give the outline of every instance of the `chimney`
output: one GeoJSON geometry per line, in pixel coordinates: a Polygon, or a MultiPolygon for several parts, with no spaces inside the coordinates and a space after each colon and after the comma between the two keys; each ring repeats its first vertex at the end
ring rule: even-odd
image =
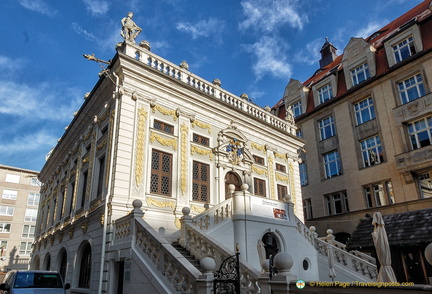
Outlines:
{"type": "Polygon", "coordinates": [[[335,60],[337,56],[336,51],[337,49],[329,42],[327,37],[324,39],[326,40],[320,51],[322,57],[320,61],[320,68],[322,68],[330,64],[331,63],[335,60]]]}

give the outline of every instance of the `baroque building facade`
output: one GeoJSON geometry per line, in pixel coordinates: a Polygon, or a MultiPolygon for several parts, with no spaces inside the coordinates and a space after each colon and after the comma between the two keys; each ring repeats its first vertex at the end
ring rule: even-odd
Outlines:
{"type": "Polygon", "coordinates": [[[1,195],[0,202],[0,267],[2,271],[6,271],[20,269],[28,269],[30,262],[35,231],[38,208],[40,197],[40,183],[37,178],[38,172],[26,169],[8,166],[4,165],[0,165],[0,191],[1,195]]]}
{"type": "Polygon", "coordinates": [[[432,67],[432,38],[430,32],[432,26],[431,1],[423,2],[366,38],[352,37],[341,55],[337,55],[335,47],[327,39],[321,50],[320,68],[304,83],[291,78],[286,88],[283,99],[273,108],[272,112],[283,118],[288,111],[294,114],[299,134],[306,142],[301,158],[300,173],[303,197],[304,216],[307,224],[315,226],[320,234],[331,228],[339,241],[346,242],[361,219],[371,217],[375,211],[380,211],[383,215],[430,208],[432,204],[432,98],[431,89],[432,67]]]}

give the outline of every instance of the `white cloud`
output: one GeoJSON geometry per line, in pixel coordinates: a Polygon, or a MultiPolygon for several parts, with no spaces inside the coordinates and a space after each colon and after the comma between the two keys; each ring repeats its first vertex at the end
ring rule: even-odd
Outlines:
{"type": "Polygon", "coordinates": [[[48,5],[45,1],[41,0],[19,0],[19,2],[24,8],[43,14],[50,16],[54,16],[57,12],[57,11],[48,5]]]}
{"type": "Polygon", "coordinates": [[[84,3],[88,11],[94,16],[101,16],[106,14],[109,10],[109,6],[110,6],[109,2],[101,0],[83,0],[84,3]]]}
{"type": "Polygon", "coordinates": [[[243,14],[247,17],[244,21],[240,23],[240,29],[246,29],[250,28],[270,32],[277,28],[287,24],[294,28],[302,29],[304,24],[309,21],[307,15],[300,14],[297,10],[298,9],[297,0],[292,1],[280,0],[274,0],[270,1],[266,0],[246,0],[241,2],[243,9],[243,14]]]}
{"type": "Polygon", "coordinates": [[[206,20],[201,20],[195,24],[192,24],[188,22],[179,22],[176,26],[177,30],[185,32],[191,35],[193,40],[199,37],[216,37],[220,42],[220,35],[224,29],[225,25],[224,21],[219,20],[214,18],[210,18],[206,20]]]}
{"type": "Polygon", "coordinates": [[[295,53],[294,61],[298,62],[305,63],[308,65],[312,65],[317,64],[318,60],[322,59],[321,58],[320,51],[325,41],[325,40],[319,38],[308,43],[304,49],[300,51],[295,53]]]}
{"type": "Polygon", "coordinates": [[[378,22],[374,21],[371,22],[365,26],[364,26],[359,30],[356,32],[354,36],[357,37],[367,38],[368,37],[375,32],[382,28],[387,24],[390,22],[387,20],[382,20],[378,22]]]}
{"type": "Polygon", "coordinates": [[[42,150],[48,150],[52,147],[56,145],[58,138],[52,135],[52,131],[46,130],[40,130],[37,132],[23,135],[22,132],[20,135],[8,140],[1,140],[0,147],[0,153],[4,155],[17,154],[25,152],[37,151],[42,150]]]}
{"type": "Polygon", "coordinates": [[[97,39],[93,34],[84,29],[77,23],[72,23],[72,27],[77,34],[86,37],[84,38],[90,41],[96,41],[97,39]]]}
{"type": "Polygon", "coordinates": [[[274,37],[263,36],[260,40],[252,45],[243,45],[246,51],[255,55],[256,56],[256,60],[253,67],[253,70],[257,79],[260,80],[263,76],[269,74],[274,77],[279,78],[287,79],[291,74],[291,65],[287,62],[287,58],[286,53],[288,50],[288,44],[284,43],[282,39],[274,37]]]}
{"type": "Polygon", "coordinates": [[[13,76],[17,71],[22,69],[25,65],[25,62],[21,59],[16,59],[12,60],[11,58],[4,56],[0,55],[0,68],[3,68],[0,72],[0,76],[7,76],[5,77],[13,76]]]}

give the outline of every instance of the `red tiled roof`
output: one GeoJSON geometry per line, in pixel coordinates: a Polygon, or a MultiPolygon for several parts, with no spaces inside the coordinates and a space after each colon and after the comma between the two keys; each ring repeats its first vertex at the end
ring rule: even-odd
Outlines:
{"type": "MultiPolygon", "coordinates": [[[[421,3],[412,9],[388,24],[365,39],[369,43],[377,49],[376,54],[376,76],[385,73],[388,69],[388,65],[383,44],[385,40],[398,32],[401,27],[413,21],[420,22],[429,17],[432,13],[431,9],[429,8],[432,4],[432,0],[426,0],[421,3]]],[[[331,73],[333,69],[337,68],[339,78],[338,79],[337,97],[345,94],[347,90],[343,76],[342,63],[343,53],[330,64],[320,69],[312,76],[303,83],[304,86],[310,87],[331,73]]],[[[309,91],[306,113],[314,109],[312,91],[309,91]]],[[[430,34],[432,30],[432,23],[427,23],[421,30],[422,35],[430,34]]],[[[432,48],[432,38],[425,38],[422,40],[425,48],[432,48]]],[[[284,97],[273,107],[277,108],[284,104],[284,97]]]]}

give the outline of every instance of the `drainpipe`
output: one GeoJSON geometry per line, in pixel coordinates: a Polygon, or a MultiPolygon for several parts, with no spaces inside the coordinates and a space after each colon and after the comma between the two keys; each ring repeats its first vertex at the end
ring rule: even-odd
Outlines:
{"type": "Polygon", "coordinates": [[[119,77],[113,71],[112,73],[116,79],[115,93],[113,98],[116,99],[115,105],[115,109],[113,125],[113,131],[111,151],[110,158],[109,175],[107,192],[106,194],[104,206],[104,215],[103,232],[102,243],[101,256],[100,273],[98,290],[98,294],[102,294],[103,277],[104,267],[106,248],[108,225],[107,226],[108,218],[108,202],[109,196],[111,192],[111,186],[113,169],[114,155],[114,150],[116,138],[116,130],[117,118],[119,103],[119,77]]]}

